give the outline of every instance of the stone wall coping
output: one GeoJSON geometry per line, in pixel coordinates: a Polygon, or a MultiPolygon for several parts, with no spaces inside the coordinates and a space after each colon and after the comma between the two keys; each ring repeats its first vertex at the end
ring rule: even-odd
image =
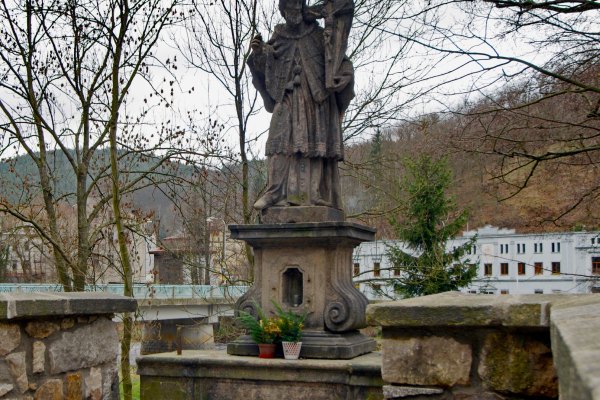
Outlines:
{"type": "Polygon", "coordinates": [[[137,360],[138,369],[137,374],[145,376],[183,377],[204,378],[224,378],[264,381],[320,382],[350,384],[358,386],[372,386],[374,378],[380,386],[384,383],[381,378],[381,353],[374,352],[348,360],[305,359],[295,360],[287,360],[279,358],[271,359],[262,359],[257,357],[237,356],[228,355],[225,351],[217,350],[185,350],[179,356],[174,352],[140,356],[137,360]]]}
{"type": "Polygon", "coordinates": [[[598,295],[590,294],[575,295],[557,294],[506,295],[466,294],[458,292],[447,292],[440,294],[368,305],[367,311],[367,321],[369,325],[388,327],[409,327],[470,326],[474,327],[499,326],[510,327],[539,328],[550,327],[550,307],[565,306],[575,301],[594,302],[598,295]]]}
{"type": "Polygon", "coordinates": [[[0,293],[0,320],[26,319],[67,315],[86,315],[109,314],[135,311],[138,303],[135,299],[109,293],[99,292],[70,292],[66,293],[60,292],[39,292],[37,293],[0,293]]]}
{"type": "Polygon", "coordinates": [[[564,400],[600,400],[600,339],[600,298],[600,294],[595,294],[584,298],[573,299],[551,309],[551,339],[553,355],[560,384],[560,398],[564,400]]]}

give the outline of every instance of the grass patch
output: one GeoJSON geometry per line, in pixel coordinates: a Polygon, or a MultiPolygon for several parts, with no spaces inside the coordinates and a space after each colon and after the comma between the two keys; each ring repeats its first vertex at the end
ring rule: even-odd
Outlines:
{"type": "MultiPolygon", "coordinates": [[[[132,372],[131,374],[132,386],[132,399],[135,400],[140,400],[140,376],[132,372]]],[[[124,394],[123,389],[122,380],[120,380],[120,400],[124,400],[124,394]]]]}

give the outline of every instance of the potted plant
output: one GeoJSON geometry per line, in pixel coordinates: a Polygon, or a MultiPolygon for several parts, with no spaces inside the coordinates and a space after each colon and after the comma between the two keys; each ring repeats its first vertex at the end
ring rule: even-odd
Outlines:
{"type": "Polygon", "coordinates": [[[267,318],[259,307],[257,307],[258,313],[258,319],[246,312],[240,311],[238,318],[253,340],[259,346],[259,358],[273,358],[275,353],[276,344],[280,339],[280,330],[275,317],[267,318]]]}
{"type": "Polygon", "coordinates": [[[304,325],[304,321],[306,317],[306,313],[300,314],[294,312],[290,310],[285,310],[279,305],[274,302],[277,318],[276,322],[277,324],[285,358],[288,359],[298,359],[300,354],[302,342],[301,343],[302,331],[304,325]]]}

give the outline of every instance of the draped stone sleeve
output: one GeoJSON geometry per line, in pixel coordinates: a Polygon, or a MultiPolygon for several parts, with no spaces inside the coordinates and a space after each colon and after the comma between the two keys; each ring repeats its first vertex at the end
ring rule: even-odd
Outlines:
{"type": "Polygon", "coordinates": [[[267,111],[272,113],[275,105],[275,100],[270,95],[266,87],[266,80],[265,73],[267,52],[272,51],[271,46],[265,45],[262,53],[257,55],[258,54],[253,53],[248,57],[247,64],[253,77],[252,82],[255,87],[263,99],[265,108],[267,111]]]}
{"type": "Polygon", "coordinates": [[[339,77],[342,81],[349,81],[346,85],[335,93],[336,98],[338,106],[340,113],[344,113],[348,107],[351,101],[355,97],[354,86],[354,71],[353,66],[349,59],[345,57],[340,67],[339,73],[335,78],[339,77]]]}

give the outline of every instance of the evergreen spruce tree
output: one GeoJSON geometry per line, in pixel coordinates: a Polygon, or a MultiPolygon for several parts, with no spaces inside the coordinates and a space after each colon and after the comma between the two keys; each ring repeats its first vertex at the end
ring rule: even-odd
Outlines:
{"type": "Polygon", "coordinates": [[[476,266],[463,258],[475,243],[476,237],[449,252],[446,251],[446,243],[461,232],[467,221],[468,214],[466,210],[458,211],[453,198],[446,193],[452,183],[452,175],[445,159],[435,159],[425,154],[414,160],[405,160],[406,177],[403,182],[402,187],[405,197],[402,220],[391,220],[399,239],[406,247],[388,246],[387,253],[395,270],[393,285],[395,292],[404,297],[413,297],[432,294],[459,289],[468,285],[476,275],[476,266]]]}

